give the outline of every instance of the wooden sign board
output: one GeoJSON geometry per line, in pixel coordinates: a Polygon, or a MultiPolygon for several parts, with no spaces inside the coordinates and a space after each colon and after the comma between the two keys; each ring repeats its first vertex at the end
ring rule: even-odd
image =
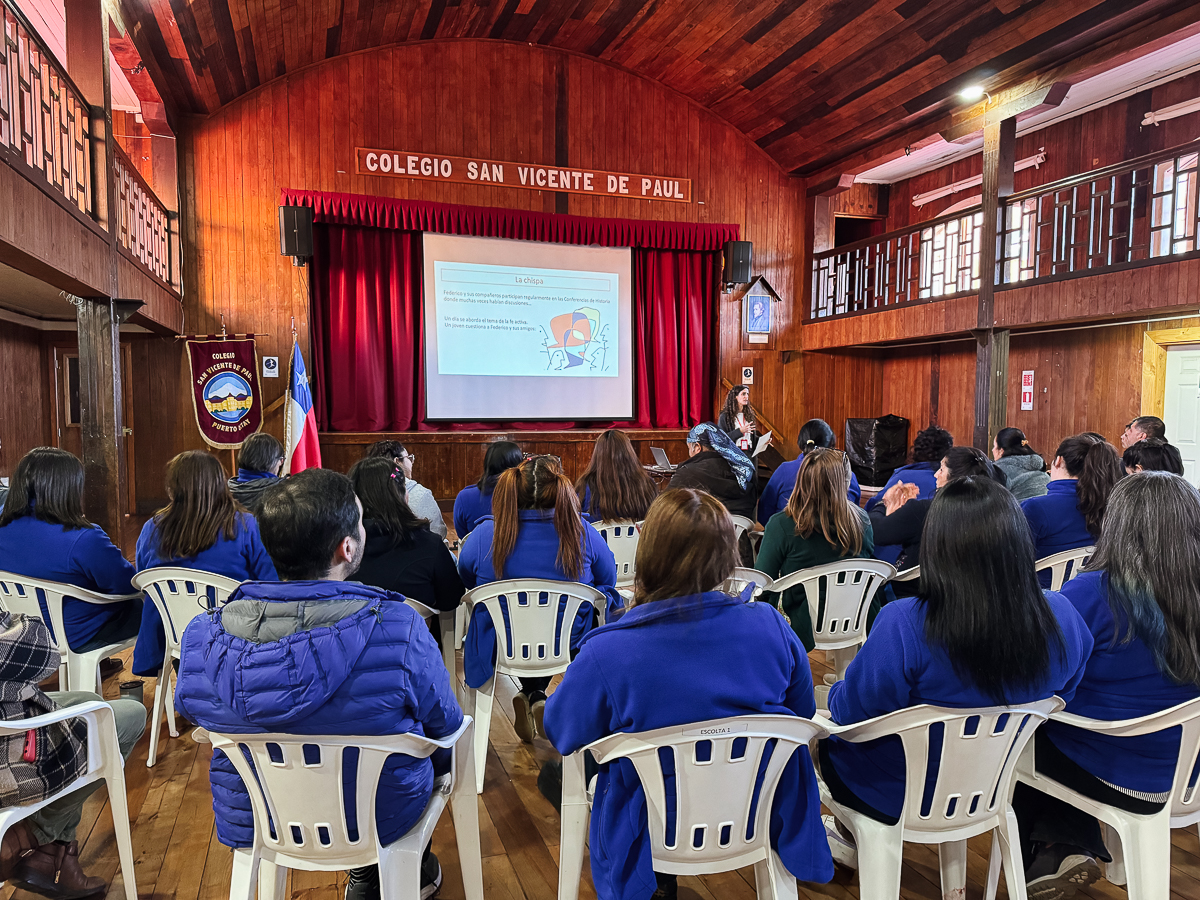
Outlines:
{"type": "Polygon", "coordinates": [[[535,165],[452,156],[444,156],[358,147],[356,151],[356,175],[380,175],[464,184],[482,184],[520,189],[560,191],[573,193],[690,203],[692,199],[691,179],[603,171],[576,167],[535,165]]]}

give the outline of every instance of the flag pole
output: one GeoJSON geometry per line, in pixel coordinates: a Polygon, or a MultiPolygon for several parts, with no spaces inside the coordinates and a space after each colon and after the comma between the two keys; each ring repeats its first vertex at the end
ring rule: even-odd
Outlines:
{"type": "Polygon", "coordinates": [[[294,448],[291,441],[292,419],[291,413],[292,385],[294,381],[294,371],[296,344],[296,332],[293,315],[291,319],[291,333],[293,340],[293,350],[289,362],[289,374],[285,396],[284,412],[285,430],[285,447],[289,450],[286,462],[288,471],[284,474],[290,474],[294,448]]]}

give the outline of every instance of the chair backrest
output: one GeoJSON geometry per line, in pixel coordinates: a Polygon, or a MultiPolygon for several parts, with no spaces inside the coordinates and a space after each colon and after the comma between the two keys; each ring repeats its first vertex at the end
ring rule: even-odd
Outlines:
{"type": "Polygon", "coordinates": [[[56,646],[60,651],[65,649],[65,639],[60,643],[59,635],[65,635],[62,608],[63,597],[68,596],[79,600],[100,604],[122,602],[135,595],[105,595],[76,586],[36,579],[0,571],[0,608],[13,613],[21,613],[45,620],[38,599],[38,592],[42,593],[51,621],[46,622],[56,646]]]}
{"type": "Polygon", "coordinates": [[[759,570],[743,567],[736,567],[723,584],[721,590],[727,593],[739,595],[751,584],[755,585],[755,589],[752,595],[752,599],[756,599],[766,590],[771,589],[773,581],[769,576],[759,570]]]}
{"type": "Polygon", "coordinates": [[[575,618],[582,604],[591,604],[599,615],[605,608],[606,596],[592,587],[578,583],[536,579],[509,579],[481,585],[464,594],[463,602],[472,610],[475,604],[484,604],[490,613],[497,638],[496,671],[519,676],[550,675],[565,671],[570,659],[570,635],[575,618]]]}
{"type": "Polygon", "coordinates": [[[249,791],[254,817],[256,845],[271,859],[321,865],[326,868],[343,868],[373,863],[377,855],[376,791],[383,764],[392,753],[425,759],[438,748],[452,746],[472,720],[465,716],[462,728],[449,737],[437,740],[413,734],[381,736],[303,736],[283,734],[209,734],[213,747],[224,751],[249,791]],[[344,788],[343,773],[348,767],[353,774],[354,794],[353,816],[347,809],[349,798],[344,788]]]}
{"type": "Polygon", "coordinates": [[[1057,696],[1018,707],[951,709],[923,705],[904,709],[843,729],[830,729],[841,739],[861,742],[894,735],[901,737],[906,761],[906,789],[902,818],[906,841],[911,834],[937,837],[937,842],[964,839],[994,827],[1010,798],[1016,763],[1036,728],[1064,704],[1057,696]],[[931,753],[941,752],[935,785],[928,791],[926,783],[931,753]]]}
{"type": "Polygon", "coordinates": [[[896,573],[895,567],[878,560],[852,558],[796,571],[775,581],[771,590],[780,593],[792,587],[801,586],[806,596],[816,649],[827,650],[855,646],[863,641],[867,616],[872,598],[896,573]]]}
{"type": "Polygon", "coordinates": [[[1095,552],[1095,546],[1089,546],[1065,551],[1045,557],[1036,561],[1035,565],[1038,574],[1048,569],[1052,572],[1050,590],[1059,591],[1065,582],[1074,578],[1095,552]]]}
{"type": "Polygon", "coordinates": [[[155,567],[138,572],[132,582],[157,608],[161,617],[166,638],[166,645],[173,656],[178,657],[181,638],[186,627],[196,615],[225,603],[230,595],[241,583],[217,574],[181,567],[155,567]]]}
{"type": "Polygon", "coordinates": [[[714,864],[724,864],[721,870],[736,868],[767,858],[770,848],[770,814],[778,781],[793,752],[826,733],[822,727],[807,719],[781,715],[763,715],[726,718],[632,734],[614,734],[588,746],[600,764],[620,758],[630,759],[645,790],[652,856],[656,862],[669,862],[672,873],[695,874],[713,870],[714,864]],[[664,758],[673,760],[670,770],[664,774],[664,758]],[[771,756],[764,766],[763,757],[768,751],[771,756]]]}
{"type": "Polygon", "coordinates": [[[639,529],[640,523],[630,520],[591,523],[604,539],[615,557],[617,569],[616,587],[621,588],[632,587],[634,583],[636,554],[640,533],[639,529]]]}
{"type": "Polygon", "coordinates": [[[748,531],[752,531],[754,527],[754,521],[747,517],[738,515],[732,515],[731,518],[735,527],[735,540],[740,541],[742,534],[748,531]]]}
{"type": "Polygon", "coordinates": [[[919,580],[920,576],[920,566],[916,565],[898,572],[890,580],[894,582],[907,582],[919,580]]]}

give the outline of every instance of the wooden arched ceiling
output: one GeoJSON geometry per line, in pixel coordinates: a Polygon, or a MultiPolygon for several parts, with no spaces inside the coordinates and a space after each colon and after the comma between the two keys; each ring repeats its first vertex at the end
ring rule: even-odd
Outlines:
{"type": "MultiPolygon", "coordinates": [[[[993,92],[1065,64],[1123,50],[1200,20],[1200,4],[1192,0],[652,0],[159,0],[121,0],[123,16],[168,105],[177,114],[208,114],[272,79],[333,56],[406,41],[457,38],[515,40],[582,53],[618,65],[683,93],[731,122],[791,173],[812,174],[869,145],[936,120],[962,104],[954,95],[966,84],[982,80],[993,92]]],[[[496,84],[496,102],[504,103],[504,85],[496,84]]]]}

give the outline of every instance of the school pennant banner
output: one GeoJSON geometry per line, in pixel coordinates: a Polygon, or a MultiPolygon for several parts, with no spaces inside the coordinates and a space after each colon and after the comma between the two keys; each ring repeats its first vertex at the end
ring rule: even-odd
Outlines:
{"type": "Polygon", "coordinates": [[[262,422],[262,409],[255,341],[251,339],[191,340],[187,341],[194,411],[200,434],[209,445],[218,449],[237,449],[246,438],[260,430],[262,422]]]}

